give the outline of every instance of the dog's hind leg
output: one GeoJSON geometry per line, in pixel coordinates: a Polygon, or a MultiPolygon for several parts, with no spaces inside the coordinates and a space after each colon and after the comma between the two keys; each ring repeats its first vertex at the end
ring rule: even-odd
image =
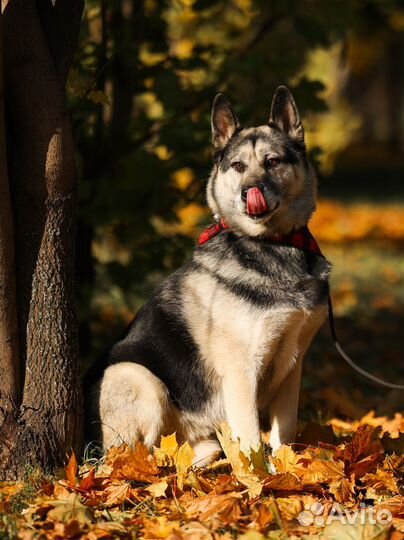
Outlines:
{"type": "Polygon", "coordinates": [[[142,441],[149,448],[158,443],[164,428],[168,429],[170,408],[167,389],[160,379],[153,375],[148,369],[141,365],[129,362],[121,362],[110,366],[106,370],[100,385],[99,396],[99,410],[103,445],[104,449],[124,443],[131,444],[138,440],[142,441]]]}

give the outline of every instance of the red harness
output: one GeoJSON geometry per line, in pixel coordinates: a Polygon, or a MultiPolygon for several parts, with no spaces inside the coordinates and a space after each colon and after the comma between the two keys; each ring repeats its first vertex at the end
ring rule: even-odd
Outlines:
{"type": "MultiPolygon", "coordinates": [[[[308,251],[323,256],[323,255],[317,242],[309,230],[307,226],[305,226],[297,231],[284,235],[275,235],[267,239],[269,242],[289,246],[308,251]]],[[[203,245],[222,231],[229,228],[228,224],[223,219],[218,222],[209,226],[200,236],[198,240],[198,245],[203,245]]]]}

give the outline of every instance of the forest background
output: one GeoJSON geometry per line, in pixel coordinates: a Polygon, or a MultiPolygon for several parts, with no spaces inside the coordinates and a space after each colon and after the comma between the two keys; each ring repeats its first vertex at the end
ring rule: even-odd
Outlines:
{"type": "Polygon", "coordinates": [[[309,351],[304,366],[297,441],[272,455],[266,445],[267,468],[245,457],[225,424],[219,435],[225,457],[207,468],[192,469],[193,451],[188,442],[178,445],[174,434],[164,438],[151,454],[142,444],[114,448],[98,459],[91,443],[83,448],[82,429],[83,411],[80,378],[114,342],[160,282],[189,258],[199,233],[212,221],[204,193],[211,166],[210,109],[216,92],[228,94],[243,125],[265,124],[275,88],[282,83],[290,86],[303,118],[309,154],[319,173],[319,204],[309,226],[333,266],[331,288],[340,343],[362,368],[383,379],[403,384],[404,189],[404,8],[401,0],[87,0],[82,18],[83,0],[3,0],[0,35],[0,539],[135,538],[179,540],[252,540],[300,538],[404,540],[404,422],[402,390],[377,387],[347,367],[334,349],[325,324],[309,351]],[[343,522],[350,512],[359,512],[390,511],[388,523],[343,522]],[[342,522],[327,523],[335,502],[344,508],[342,522]],[[79,355],[77,345],[75,311],[79,322],[79,355]]]}
{"type": "MultiPolygon", "coordinates": [[[[332,291],[341,341],[360,365],[385,378],[396,378],[403,353],[402,326],[404,269],[402,262],[404,231],[403,173],[404,164],[404,11],[399,0],[310,1],[208,0],[133,1],[129,0],[89,0],[86,5],[77,53],[68,81],[68,94],[79,168],[79,214],[77,267],[81,354],[84,371],[110,346],[164,276],[175,270],[189,257],[199,232],[212,220],[203,195],[211,164],[210,135],[210,106],[217,91],[227,93],[244,125],[265,124],[276,85],[290,85],[304,120],[309,153],[319,172],[319,205],[310,227],[333,265],[332,291]]],[[[302,401],[305,419],[325,419],[334,414],[356,419],[370,409],[389,414],[403,406],[399,391],[386,395],[358,377],[337,357],[325,327],[306,363],[302,401]]]]}

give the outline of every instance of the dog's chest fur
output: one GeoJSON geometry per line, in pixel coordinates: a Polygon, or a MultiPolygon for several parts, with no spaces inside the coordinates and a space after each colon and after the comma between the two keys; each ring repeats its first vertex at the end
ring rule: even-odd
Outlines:
{"type": "Polygon", "coordinates": [[[314,313],[327,302],[329,265],[323,257],[291,247],[273,245],[269,241],[240,238],[230,231],[224,231],[196,250],[192,260],[166,280],[136,318],[126,337],[115,345],[110,354],[110,362],[132,361],[142,364],[160,378],[166,385],[171,399],[179,413],[194,417],[202,432],[213,424],[222,420],[221,380],[236,368],[243,373],[248,381],[257,383],[259,408],[265,408],[273,392],[291,368],[298,352],[300,336],[307,330],[314,313]]]}

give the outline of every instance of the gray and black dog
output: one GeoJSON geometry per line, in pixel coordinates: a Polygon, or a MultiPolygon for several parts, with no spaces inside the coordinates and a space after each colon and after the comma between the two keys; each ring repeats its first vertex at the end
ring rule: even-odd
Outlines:
{"type": "Polygon", "coordinates": [[[195,248],[193,259],[165,280],[138,314],[123,338],[114,345],[104,366],[98,366],[99,376],[87,395],[91,397],[94,423],[99,423],[104,448],[141,439],[149,448],[158,443],[161,435],[177,432],[178,439],[190,441],[195,451],[195,462],[201,465],[208,463],[220,448],[214,432],[224,421],[229,424],[234,437],[239,437],[242,450],[247,452],[260,446],[260,420],[269,420],[271,426],[270,445],[274,451],[283,443],[294,442],[303,356],[327,314],[329,263],[318,254],[278,242],[281,237],[305,229],[315,207],[317,179],[306,157],[303,128],[292,94],[283,85],[276,90],[268,123],[258,127],[242,128],[229,102],[221,93],[214,99],[212,117],[214,165],[207,187],[207,199],[215,218],[227,225],[219,233],[195,248]]]}

